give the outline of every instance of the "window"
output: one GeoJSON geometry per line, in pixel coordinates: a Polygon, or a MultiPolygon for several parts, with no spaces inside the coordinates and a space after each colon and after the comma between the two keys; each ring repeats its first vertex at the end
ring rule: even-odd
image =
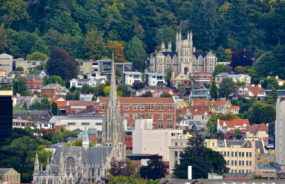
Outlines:
{"type": "Polygon", "coordinates": [[[246,152],[246,157],[248,157],[248,152],[246,152]]]}
{"type": "Polygon", "coordinates": [[[158,120],[163,120],[163,114],[158,114],[158,120]]]}
{"type": "Polygon", "coordinates": [[[148,115],[149,119],[153,119],[153,114],[150,114],[148,115]]]}
{"type": "Polygon", "coordinates": [[[239,161],[239,166],[241,166],[241,161],[239,161]]]}
{"type": "Polygon", "coordinates": [[[224,150],[224,157],[226,157],[226,152],[224,150]]]}
{"type": "Polygon", "coordinates": [[[186,118],[188,119],[193,119],[193,115],[191,115],[186,118]]]}
{"type": "Polygon", "coordinates": [[[145,110],[145,106],[144,105],[140,105],[140,110],[145,110]]]}
{"type": "Polygon", "coordinates": [[[227,165],[229,165],[229,160],[227,160],[227,165]]]}
{"type": "Polygon", "coordinates": [[[102,106],[102,110],[105,110],[105,105],[103,104],[102,106]]]}
{"type": "Polygon", "coordinates": [[[124,110],[129,110],[129,105],[127,104],[125,105],[124,106],[124,110]]]}
{"type": "Polygon", "coordinates": [[[133,119],[137,119],[138,118],[136,113],[133,114],[133,119]]]}
{"type": "Polygon", "coordinates": [[[35,86],[34,84],[34,88],[37,88],[36,84],[35,86]]]}
{"type": "Polygon", "coordinates": [[[133,105],[132,108],[133,106],[133,110],[138,110],[138,105],[133,105]]]}
{"type": "Polygon", "coordinates": [[[169,123],[167,124],[167,128],[171,128],[172,130],[172,125],[173,124],[169,123]]]}
{"type": "Polygon", "coordinates": [[[227,152],[227,157],[231,156],[230,155],[230,152],[227,152]]]}
{"type": "Polygon", "coordinates": [[[132,75],[129,75],[129,77],[132,77],[132,75]]]}
{"type": "Polygon", "coordinates": [[[235,159],[235,166],[237,166],[237,161],[235,159]]]}
{"type": "Polygon", "coordinates": [[[140,114],[140,118],[143,119],[145,118],[145,115],[144,114],[140,114]]]}
{"type": "Polygon", "coordinates": [[[248,166],[248,161],[246,161],[246,166],[248,166]]]}
{"type": "Polygon", "coordinates": [[[153,110],[153,105],[149,105],[149,110],[153,110]]]}
{"type": "Polygon", "coordinates": [[[253,165],[252,164],[251,160],[250,162],[249,160],[249,166],[253,165]]]}
{"type": "Polygon", "coordinates": [[[234,152],[231,152],[231,157],[234,157],[234,152]]]}
{"type": "Polygon", "coordinates": [[[172,105],[167,105],[167,110],[170,111],[172,110],[172,105]]]}
{"type": "Polygon", "coordinates": [[[89,123],[82,123],[82,125],[89,125],[89,123]]]}
{"type": "Polygon", "coordinates": [[[69,122],[68,125],[75,125],[77,123],[73,122],[69,122]]]}
{"type": "Polygon", "coordinates": [[[249,152],[249,157],[251,157],[251,152],[249,152]]]}
{"type": "Polygon", "coordinates": [[[174,153],[175,158],[176,157],[178,157],[178,152],[176,150],[174,153]]]}
{"type": "Polygon", "coordinates": [[[32,65],[36,65],[36,62],[32,62],[32,65]]]}
{"type": "Polygon", "coordinates": [[[158,128],[161,129],[163,128],[163,124],[162,123],[158,123],[158,128]]]}
{"type": "Polygon", "coordinates": [[[242,166],[244,166],[244,161],[242,161],[242,166]]]}
{"type": "Polygon", "coordinates": [[[239,157],[241,157],[241,152],[239,152],[239,157]]]}
{"type": "Polygon", "coordinates": [[[167,114],[167,120],[172,120],[172,115],[171,114],[167,114]]]}
{"type": "Polygon", "coordinates": [[[232,159],[231,163],[232,167],[234,165],[234,161],[232,159]]]}
{"type": "Polygon", "coordinates": [[[242,152],[242,157],[244,157],[244,152],[242,152]]]}
{"type": "Polygon", "coordinates": [[[129,120],[129,114],[128,113],[124,113],[124,117],[128,120],[129,120]]]}
{"type": "Polygon", "coordinates": [[[158,110],[162,111],[163,109],[163,105],[158,105],[158,110]]]}
{"type": "Polygon", "coordinates": [[[175,146],[178,146],[178,144],[179,143],[175,142],[175,146]]]}
{"type": "Polygon", "coordinates": [[[237,152],[235,152],[235,157],[237,157],[237,152]]]}

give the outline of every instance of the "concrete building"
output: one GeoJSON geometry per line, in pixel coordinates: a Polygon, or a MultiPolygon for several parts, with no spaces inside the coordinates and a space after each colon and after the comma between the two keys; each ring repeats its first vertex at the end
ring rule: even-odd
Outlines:
{"type": "Polygon", "coordinates": [[[123,77],[123,81],[125,85],[126,84],[132,86],[134,82],[142,82],[142,73],[138,72],[128,71],[129,72],[124,72],[122,73],[123,77]]]}
{"type": "Polygon", "coordinates": [[[182,35],[181,31],[176,33],[176,51],[172,53],[172,45],[169,41],[167,50],[163,41],[161,44],[161,50],[151,55],[149,66],[150,71],[155,72],[160,72],[165,73],[168,68],[172,68],[174,72],[181,72],[188,75],[197,72],[206,71],[213,74],[217,61],[217,57],[211,52],[196,52],[196,50],[193,46],[192,31],[187,33],[187,38],[184,40],[182,40],[182,35]]]}
{"type": "Polygon", "coordinates": [[[146,73],[146,78],[145,76],[146,82],[146,84],[149,86],[155,86],[159,85],[164,84],[166,83],[164,77],[165,76],[166,76],[165,74],[161,73],[157,72],[159,73],[146,73]]]}
{"type": "Polygon", "coordinates": [[[9,182],[10,184],[17,183],[21,183],[21,178],[20,173],[19,173],[15,170],[12,168],[0,168],[0,180],[2,183],[9,182]]]}
{"type": "Polygon", "coordinates": [[[10,72],[12,71],[13,61],[13,56],[9,55],[5,53],[4,53],[0,55],[0,69],[2,69],[6,71],[6,72],[10,72]]]}
{"type": "Polygon", "coordinates": [[[276,112],[275,131],[275,140],[276,158],[276,162],[281,165],[285,165],[285,142],[284,144],[285,136],[284,132],[285,126],[285,101],[280,101],[282,100],[277,99],[276,106],[276,112]]]}
{"type": "Polygon", "coordinates": [[[171,138],[175,136],[177,134],[182,134],[182,130],[165,129],[161,130],[154,130],[153,127],[153,120],[151,119],[137,119],[135,123],[135,129],[133,132],[133,154],[158,154],[162,156],[163,157],[163,161],[169,161],[169,152],[168,148],[171,144],[171,138]]]}
{"type": "Polygon", "coordinates": [[[22,59],[17,59],[13,61],[15,66],[15,69],[19,67],[22,67],[23,68],[25,73],[29,71],[30,68],[33,68],[40,65],[46,64],[46,61],[30,61],[22,59]]]}
{"type": "MultiPolygon", "coordinates": [[[[249,173],[255,171],[255,154],[257,150],[261,153],[264,153],[264,146],[262,141],[256,141],[234,140],[224,140],[222,145],[219,145],[217,139],[205,139],[205,146],[218,152],[223,155],[228,167],[230,168],[230,173],[249,173]]],[[[170,156],[169,163],[169,170],[171,174],[175,164],[180,164],[180,155],[184,150],[187,145],[188,139],[192,135],[184,135],[179,137],[180,136],[174,137],[171,141],[171,146],[169,146],[169,152],[170,156]]]]}

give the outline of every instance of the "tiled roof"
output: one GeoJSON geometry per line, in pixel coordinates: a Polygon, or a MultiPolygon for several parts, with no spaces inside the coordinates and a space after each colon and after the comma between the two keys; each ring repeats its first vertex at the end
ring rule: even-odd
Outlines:
{"type": "Polygon", "coordinates": [[[97,102],[93,101],[68,101],[70,106],[84,106],[93,105],[97,102]]]}
{"type": "Polygon", "coordinates": [[[267,126],[263,123],[261,124],[254,124],[246,130],[249,131],[251,133],[256,133],[258,131],[268,131],[268,126],[267,126]]]}
{"type": "MultiPolygon", "coordinates": [[[[153,104],[170,103],[174,103],[174,100],[171,98],[161,98],[145,97],[118,97],[118,99],[122,105],[123,104],[134,103],[134,104],[138,103],[143,104],[153,104]]],[[[107,101],[108,97],[99,97],[99,102],[102,103],[107,103],[107,101]]]]}
{"type": "Polygon", "coordinates": [[[174,72],[174,79],[181,73],[179,72],[174,72]]]}
{"type": "Polygon", "coordinates": [[[241,126],[245,125],[246,127],[250,127],[250,125],[248,119],[234,119],[230,121],[228,121],[220,120],[219,122],[220,126],[224,126],[223,125],[225,121],[225,125],[226,124],[228,128],[234,128],[234,126],[241,126]]]}
{"type": "Polygon", "coordinates": [[[265,91],[263,89],[258,86],[237,86],[237,88],[241,88],[239,87],[243,88],[247,88],[256,96],[258,96],[259,91],[265,91]]]}
{"type": "Polygon", "coordinates": [[[276,79],[276,81],[281,82],[285,81],[281,79],[276,79]]]}
{"type": "Polygon", "coordinates": [[[208,73],[210,72],[204,71],[200,71],[202,72],[196,72],[193,74],[194,76],[199,75],[207,75],[211,76],[213,74],[208,73]]]}
{"type": "Polygon", "coordinates": [[[184,115],[188,112],[191,112],[191,114],[196,115],[205,114],[205,112],[209,113],[209,106],[190,106],[189,108],[179,109],[177,109],[177,115],[178,113],[180,117],[180,115],[184,115]]]}
{"type": "Polygon", "coordinates": [[[56,102],[59,98],[60,100],[60,97],[55,97],[57,98],[51,98],[50,101],[51,105],[53,103],[51,102],[56,102]]]}
{"type": "Polygon", "coordinates": [[[232,106],[230,107],[231,109],[240,110],[240,107],[238,106],[232,106]]]}
{"type": "Polygon", "coordinates": [[[158,89],[154,91],[153,94],[158,93],[161,91],[163,93],[169,93],[169,95],[171,91],[172,95],[171,93],[172,96],[177,96],[176,93],[175,93],[170,89],[158,89]]]}
{"type": "Polygon", "coordinates": [[[0,72],[7,72],[5,70],[1,69],[0,68],[0,72]]]}
{"type": "Polygon", "coordinates": [[[224,106],[225,105],[230,101],[226,100],[216,100],[215,102],[215,106],[222,106],[220,105],[224,106]]]}
{"type": "Polygon", "coordinates": [[[40,80],[42,79],[38,76],[32,75],[28,75],[26,78],[27,82],[28,81],[36,79],[40,80]]]}
{"type": "Polygon", "coordinates": [[[58,106],[66,106],[67,105],[67,101],[58,101],[56,102],[58,106]]]}
{"type": "MultiPolygon", "coordinates": [[[[199,99],[194,102],[194,106],[204,106],[205,104],[205,99],[199,99]]],[[[210,106],[211,102],[212,101],[208,100],[208,106],[210,106]]]]}

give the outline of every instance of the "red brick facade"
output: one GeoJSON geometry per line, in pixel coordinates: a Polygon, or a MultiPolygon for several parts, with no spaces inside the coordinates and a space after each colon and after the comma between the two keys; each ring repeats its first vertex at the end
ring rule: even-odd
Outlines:
{"type": "Polygon", "coordinates": [[[43,84],[43,82],[40,77],[36,76],[28,76],[26,79],[27,84],[28,88],[31,92],[38,90],[40,90],[42,88],[43,84]]]}
{"type": "Polygon", "coordinates": [[[195,84],[201,85],[206,84],[210,85],[208,84],[211,84],[213,79],[212,74],[209,73],[205,71],[200,71],[202,72],[195,72],[192,77],[193,80],[194,78],[195,84]]]}
{"type": "MultiPolygon", "coordinates": [[[[153,119],[154,129],[175,129],[176,115],[175,103],[172,98],[162,98],[142,97],[118,97],[121,105],[121,116],[124,116],[128,121],[128,126],[129,128],[134,126],[135,119],[153,119]]],[[[99,101],[96,105],[96,109],[97,113],[102,114],[106,114],[106,107],[107,97],[99,97],[99,101]]]]}

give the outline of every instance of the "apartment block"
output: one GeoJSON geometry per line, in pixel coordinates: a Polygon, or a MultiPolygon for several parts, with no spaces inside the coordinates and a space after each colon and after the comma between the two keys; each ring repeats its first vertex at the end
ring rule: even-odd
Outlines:
{"type": "Polygon", "coordinates": [[[12,62],[14,62],[15,68],[16,69],[17,67],[21,67],[23,68],[25,73],[29,71],[30,68],[33,68],[40,65],[46,64],[46,61],[30,61],[22,59],[16,59],[12,62]]]}
{"type": "MultiPolygon", "coordinates": [[[[121,109],[121,116],[127,119],[129,128],[134,128],[134,123],[136,119],[153,119],[153,125],[155,129],[175,129],[176,111],[174,100],[171,98],[163,98],[141,97],[119,97],[118,100],[120,101],[121,109]]],[[[97,101],[96,108],[97,113],[104,115],[106,114],[106,108],[108,97],[98,97],[97,101]]]]}
{"type": "Polygon", "coordinates": [[[0,55],[0,69],[2,69],[6,71],[6,72],[10,72],[12,71],[13,61],[13,56],[9,55],[5,53],[4,53],[0,55]]]}
{"type": "Polygon", "coordinates": [[[284,143],[285,137],[284,131],[285,127],[285,101],[280,101],[282,100],[277,99],[276,106],[276,112],[275,131],[275,142],[276,158],[276,162],[281,165],[285,165],[285,141],[284,143]]]}

